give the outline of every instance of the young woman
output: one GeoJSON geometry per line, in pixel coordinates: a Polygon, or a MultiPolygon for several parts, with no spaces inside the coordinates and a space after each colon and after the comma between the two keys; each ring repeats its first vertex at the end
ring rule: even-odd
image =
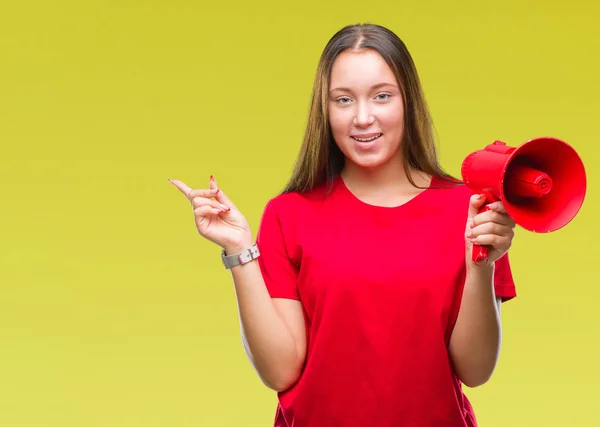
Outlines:
{"type": "Polygon", "coordinates": [[[490,205],[491,210],[478,214],[486,198],[470,194],[466,187],[441,170],[436,156],[431,121],[413,61],[403,42],[388,29],[374,25],[351,25],[340,30],[327,44],[318,65],[307,129],[295,170],[284,192],[271,199],[264,210],[255,244],[248,223],[211,176],[209,188],[194,190],[179,181],[171,181],[192,202],[198,233],[223,248],[223,263],[231,270],[236,290],[244,344],[249,357],[264,383],[279,393],[279,404],[275,419],[276,427],[429,426],[476,426],[474,413],[461,387],[482,385],[492,376],[498,357],[501,339],[500,302],[516,296],[507,255],[515,226],[499,201],[490,205]],[[490,247],[489,259],[483,264],[474,264],[470,256],[473,243],[490,247]]]}

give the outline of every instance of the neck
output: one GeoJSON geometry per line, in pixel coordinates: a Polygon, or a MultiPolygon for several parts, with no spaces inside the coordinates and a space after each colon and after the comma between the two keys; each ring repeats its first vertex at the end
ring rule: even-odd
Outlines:
{"type": "Polygon", "coordinates": [[[417,186],[422,188],[416,188],[409,180],[401,157],[398,156],[387,163],[371,168],[365,168],[348,161],[340,174],[346,186],[358,197],[364,201],[380,205],[398,205],[422,191],[423,187],[427,187],[430,182],[430,177],[424,173],[411,168],[408,172],[417,186]]]}

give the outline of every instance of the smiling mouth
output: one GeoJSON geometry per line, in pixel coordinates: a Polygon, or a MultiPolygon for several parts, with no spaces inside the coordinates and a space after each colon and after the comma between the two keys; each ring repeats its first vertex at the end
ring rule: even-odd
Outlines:
{"type": "Polygon", "coordinates": [[[360,138],[355,136],[351,136],[351,138],[359,142],[363,142],[364,143],[373,141],[379,138],[384,134],[381,133],[379,134],[377,134],[370,137],[364,138],[360,138]]]}

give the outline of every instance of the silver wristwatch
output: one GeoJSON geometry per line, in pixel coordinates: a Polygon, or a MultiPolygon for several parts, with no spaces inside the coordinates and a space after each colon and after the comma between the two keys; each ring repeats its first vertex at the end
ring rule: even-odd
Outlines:
{"type": "Polygon", "coordinates": [[[250,248],[245,250],[239,253],[230,255],[226,255],[224,248],[221,254],[222,262],[226,269],[230,269],[238,265],[243,265],[259,257],[260,253],[257,245],[255,244],[250,248]]]}

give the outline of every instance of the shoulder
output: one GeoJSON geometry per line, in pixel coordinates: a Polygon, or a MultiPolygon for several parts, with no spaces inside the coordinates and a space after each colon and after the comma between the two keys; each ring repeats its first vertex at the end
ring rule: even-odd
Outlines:
{"type": "Polygon", "coordinates": [[[322,212],[322,207],[328,194],[327,186],[321,186],[311,191],[302,193],[296,192],[281,193],[267,200],[258,226],[257,241],[264,246],[270,244],[264,242],[278,242],[285,247],[290,257],[298,262],[301,252],[302,242],[306,235],[311,232],[311,227],[319,217],[322,212]]]}
{"type": "Polygon", "coordinates": [[[307,210],[313,210],[321,205],[325,200],[333,184],[322,184],[307,192],[290,192],[278,194],[267,201],[265,208],[265,214],[267,211],[276,213],[280,216],[286,217],[293,216],[299,213],[306,213],[307,210]]]}
{"type": "Polygon", "coordinates": [[[448,218],[456,216],[461,217],[467,214],[470,198],[472,194],[471,190],[462,182],[458,180],[447,181],[437,177],[434,177],[427,192],[428,196],[425,197],[427,208],[441,212],[444,216],[448,218]]]}
{"type": "Polygon", "coordinates": [[[276,221],[281,226],[290,226],[299,222],[306,222],[306,219],[310,218],[319,213],[323,204],[327,197],[331,188],[331,184],[323,184],[307,192],[289,192],[279,194],[267,200],[263,212],[261,222],[266,223],[276,221]],[[299,220],[304,219],[304,221],[299,220]]]}
{"type": "Polygon", "coordinates": [[[473,192],[461,181],[453,178],[444,180],[444,179],[437,177],[433,177],[431,182],[430,189],[433,193],[440,197],[450,200],[454,200],[457,202],[464,201],[468,201],[473,192]]]}

